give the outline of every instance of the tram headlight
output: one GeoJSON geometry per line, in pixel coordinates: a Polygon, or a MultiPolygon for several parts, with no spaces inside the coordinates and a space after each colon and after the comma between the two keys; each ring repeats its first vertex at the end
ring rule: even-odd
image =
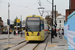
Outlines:
{"type": "Polygon", "coordinates": [[[36,35],[39,36],[41,34],[39,33],[36,35]]]}

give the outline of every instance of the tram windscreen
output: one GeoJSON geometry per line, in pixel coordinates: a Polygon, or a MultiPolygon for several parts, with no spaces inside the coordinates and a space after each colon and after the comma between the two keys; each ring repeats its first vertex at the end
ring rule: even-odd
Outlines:
{"type": "Polygon", "coordinates": [[[29,31],[31,30],[31,31],[39,31],[40,28],[40,21],[27,21],[27,26],[29,29],[26,30],[29,31]],[[29,30],[29,29],[31,29],[29,30]]]}

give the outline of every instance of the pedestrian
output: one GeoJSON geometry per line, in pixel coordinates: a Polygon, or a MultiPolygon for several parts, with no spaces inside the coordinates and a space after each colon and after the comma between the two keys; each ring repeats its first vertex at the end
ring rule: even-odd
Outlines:
{"type": "Polygon", "coordinates": [[[58,28],[56,32],[58,35],[59,30],[58,32],[58,28]]]}
{"type": "Polygon", "coordinates": [[[55,33],[55,37],[57,37],[57,32],[56,31],[58,30],[54,31],[55,33]]]}
{"type": "Polygon", "coordinates": [[[9,33],[10,34],[11,34],[12,30],[10,28],[9,33]]]}
{"type": "Polygon", "coordinates": [[[8,34],[8,30],[6,28],[5,32],[6,30],[6,34],[8,34]]]}
{"type": "Polygon", "coordinates": [[[16,30],[16,35],[18,35],[18,30],[16,30]]]}
{"type": "Polygon", "coordinates": [[[21,29],[21,31],[21,38],[23,33],[21,29]]]}
{"type": "Polygon", "coordinates": [[[14,35],[16,35],[16,31],[14,29],[14,35]]]}
{"type": "Polygon", "coordinates": [[[62,39],[62,34],[63,32],[61,28],[60,27],[59,33],[60,31],[59,36],[59,38],[62,39]]]}
{"type": "Polygon", "coordinates": [[[62,35],[64,35],[64,29],[62,29],[62,35]]]}
{"type": "MultiPolygon", "coordinates": [[[[53,33],[51,34],[52,36],[53,39],[54,37],[54,32],[55,32],[53,28],[53,33]]],[[[52,32],[52,31],[51,30],[51,32],[52,32]]]]}
{"type": "Polygon", "coordinates": [[[18,29],[18,36],[19,34],[19,27],[18,29]]]}

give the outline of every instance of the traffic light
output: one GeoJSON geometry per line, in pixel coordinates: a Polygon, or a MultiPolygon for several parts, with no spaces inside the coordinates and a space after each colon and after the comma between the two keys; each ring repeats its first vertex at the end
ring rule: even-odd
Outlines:
{"type": "Polygon", "coordinates": [[[10,21],[11,20],[7,19],[7,24],[10,25],[10,21]]]}

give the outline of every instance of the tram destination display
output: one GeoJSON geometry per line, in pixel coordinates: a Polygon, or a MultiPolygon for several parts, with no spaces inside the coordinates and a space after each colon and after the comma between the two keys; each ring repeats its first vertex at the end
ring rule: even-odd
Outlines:
{"type": "Polygon", "coordinates": [[[34,18],[30,17],[32,18],[28,18],[28,20],[40,20],[40,18],[34,18]]]}

